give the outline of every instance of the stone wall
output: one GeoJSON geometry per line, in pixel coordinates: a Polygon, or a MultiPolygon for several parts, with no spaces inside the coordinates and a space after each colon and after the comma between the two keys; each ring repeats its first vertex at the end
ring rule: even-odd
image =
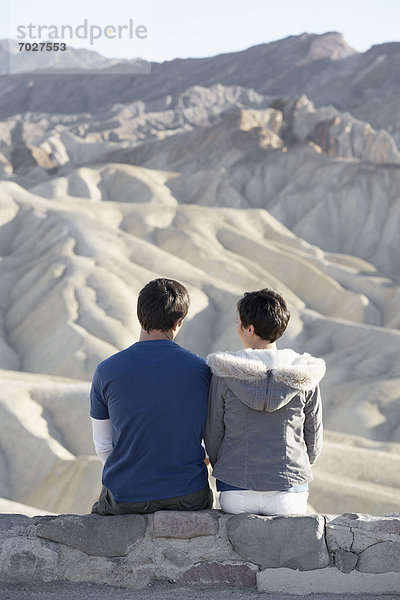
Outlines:
{"type": "Polygon", "coordinates": [[[108,517],[93,515],[71,515],[27,517],[22,515],[0,515],[0,581],[42,580],[47,581],[94,582],[140,589],[155,581],[169,581],[177,585],[218,585],[257,588],[261,591],[303,593],[322,592],[339,593],[395,593],[400,591],[400,516],[375,517],[350,513],[330,518],[320,515],[263,517],[249,514],[228,515],[216,510],[194,512],[159,511],[151,515],[127,515],[108,517]]]}

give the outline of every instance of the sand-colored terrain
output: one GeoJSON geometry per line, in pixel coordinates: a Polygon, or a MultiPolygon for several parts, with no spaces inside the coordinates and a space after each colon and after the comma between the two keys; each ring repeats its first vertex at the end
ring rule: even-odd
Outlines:
{"type": "Polygon", "coordinates": [[[136,341],[140,329],[134,312],[137,293],[148,280],[161,275],[178,279],[188,287],[192,300],[191,309],[177,341],[202,356],[215,350],[240,348],[235,329],[235,303],[244,291],[268,286],[279,290],[289,301],[293,319],[280,344],[323,357],[329,366],[322,386],[326,432],[325,450],[315,467],[310,502],[320,512],[364,511],[379,515],[398,510],[400,481],[400,287],[400,153],[392,135],[331,106],[316,107],[305,95],[272,101],[266,95],[241,86],[214,84],[207,87],[194,85],[177,96],[109,106],[96,113],[63,114],[27,112],[5,117],[0,125],[0,459],[0,510],[15,512],[14,501],[25,506],[18,511],[87,512],[99,491],[101,466],[93,450],[88,412],[88,392],[94,368],[100,360],[136,341]]]}

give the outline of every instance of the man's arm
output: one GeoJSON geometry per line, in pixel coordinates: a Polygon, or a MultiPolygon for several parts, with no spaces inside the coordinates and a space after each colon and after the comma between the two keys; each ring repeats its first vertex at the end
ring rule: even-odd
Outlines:
{"type": "Polygon", "coordinates": [[[318,384],[314,391],[312,391],[307,393],[306,398],[305,411],[304,434],[305,442],[307,447],[307,451],[311,465],[316,461],[322,450],[323,440],[322,407],[321,396],[318,384]]]}
{"type": "Polygon", "coordinates": [[[102,379],[99,371],[99,367],[97,367],[94,374],[90,394],[90,413],[92,424],[93,439],[96,452],[104,465],[113,448],[112,441],[112,431],[108,408],[106,399],[104,395],[102,379]]]}
{"type": "Polygon", "coordinates": [[[111,423],[110,419],[96,419],[91,416],[92,428],[93,440],[96,453],[104,465],[113,448],[111,423]]]}
{"type": "Polygon", "coordinates": [[[211,381],[209,392],[207,416],[204,435],[205,446],[212,466],[216,463],[219,450],[225,434],[224,413],[224,394],[225,385],[222,379],[213,375],[211,381]]]}

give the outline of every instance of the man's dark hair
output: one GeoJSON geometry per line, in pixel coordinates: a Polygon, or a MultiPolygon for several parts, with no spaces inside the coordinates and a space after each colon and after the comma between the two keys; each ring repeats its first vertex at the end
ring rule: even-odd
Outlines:
{"type": "Polygon", "coordinates": [[[246,292],[243,297],[237,303],[237,307],[241,322],[244,327],[253,325],[255,333],[263,339],[268,340],[272,343],[282,336],[288,324],[290,318],[290,314],[285,301],[280,294],[268,288],[252,292],[246,292]]]}
{"type": "Polygon", "coordinates": [[[137,315],[142,328],[149,333],[152,330],[170,331],[177,319],[183,319],[187,314],[190,302],[189,296],[185,287],[177,281],[163,278],[159,278],[151,281],[140,291],[137,304],[137,315]]]}

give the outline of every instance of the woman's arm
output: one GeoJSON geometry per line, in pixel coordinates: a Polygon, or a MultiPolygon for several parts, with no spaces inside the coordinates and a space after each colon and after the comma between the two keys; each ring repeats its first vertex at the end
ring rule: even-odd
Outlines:
{"type": "Polygon", "coordinates": [[[218,453],[225,434],[224,413],[224,393],[226,386],[222,379],[213,375],[211,381],[209,392],[207,416],[204,435],[204,439],[207,453],[209,457],[212,467],[216,462],[218,457],[218,453]]]}
{"type": "Polygon", "coordinates": [[[305,411],[304,434],[305,441],[310,462],[310,465],[314,463],[322,451],[323,440],[322,407],[321,396],[318,384],[314,391],[308,393],[304,410],[305,411]]]}

